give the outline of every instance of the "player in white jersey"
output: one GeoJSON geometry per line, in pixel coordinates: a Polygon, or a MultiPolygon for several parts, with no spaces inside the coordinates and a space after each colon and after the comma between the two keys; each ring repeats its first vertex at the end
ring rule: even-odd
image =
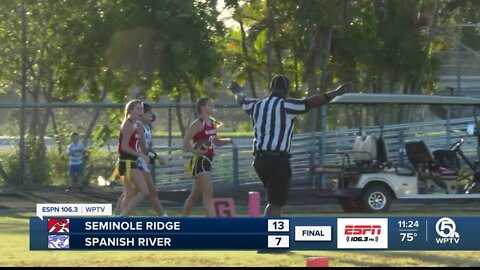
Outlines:
{"type": "MultiPolygon", "coordinates": [[[[140,121],[139,122],[138,120],[137,125],[138,126],[140,131],[139,132],[144,134],[143,138],[144,146],[141,146],[142,151],[148,155],[150,157],[149,153],[151,148],[152,142],[152,138],[151,131],[149,127],[149,125],[146,125],[140,121]]],[[[148,165],[149,164],[144,161],[139,159],[137,163],[139,167],[142,171],[150,173],[150,170],[148,165]]],[[[140,143],[142,143],[142,140],[140,140],[140,143]]]]}
{"type": "MultiPolygon", "coordinates": [[[[139,132],[139,142],[142,152],[148,155],[153,161],[158,160],[159,163],[163,165],[165,161],[153,151],[152,135],[149,127],[152,120],[152,114],[151,107],[148,103],[143,103],[144,107],[144,112],[142,118],[137,123],[138,128],[139,132]]],[[[151,176],[149,167],[147,162],[142,159],[137,160],[138,169],[143,172],[148,187],[149,193],[149,198],[153,208],[159,216],[167,216],[167,215],[160,202],[158,198],[158,191],[155,185],[151,176]]],[[[120,210],[120,203],[123,198],[124,194],[122,194],[118,200],[117,203],[116,211],[120,210]]]]}

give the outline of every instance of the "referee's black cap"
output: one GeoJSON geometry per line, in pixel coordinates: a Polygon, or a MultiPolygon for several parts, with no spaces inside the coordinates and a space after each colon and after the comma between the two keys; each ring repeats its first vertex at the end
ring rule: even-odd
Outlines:
{"type": "Polygon", "coordinates": [[[290,82],[288,78],[286,76],[282,75],[277,75],[273,77],[270,84],[270,89],[289,89],[290,87],[290,82]]]}

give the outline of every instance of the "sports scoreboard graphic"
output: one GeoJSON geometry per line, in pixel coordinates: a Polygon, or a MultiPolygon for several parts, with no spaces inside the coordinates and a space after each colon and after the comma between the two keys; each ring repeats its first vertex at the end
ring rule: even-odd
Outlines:
{"type": "Polygon", "coordinates": [[[480,233],[480,217],[351,217],[281,217],[275,218],[253,217],[195,218],[132,217],[128,218],[88,216],[51,216],[30,217],[30,250],[249,250],[272,249],[310,250],[480,250],[480,242],[477,237],[480,233]]]}

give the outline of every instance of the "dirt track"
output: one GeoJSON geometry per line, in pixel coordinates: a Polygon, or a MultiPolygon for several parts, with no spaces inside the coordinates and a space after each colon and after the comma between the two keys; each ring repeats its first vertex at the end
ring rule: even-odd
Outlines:
{"type": "MultiPolygon", "coordinates": [[[[33,191],[21,193],[14,192],[0,194],[0,209],[30,209],[34,210],[37,203],[110,203],[114,204],[121,193],[121,190],[110,190],[95,188],[89,188],[81,193],[69,193],[60,187],[43,187],[33,191]]],[[[329,198],[319,198],[314,191],[306,190],[300,190],[292,189],[289,201],[289,205],[313,205],[336,204],[336,200],[329,198]]],[[[184,202],[190,191],[174,191],[172,192],[159,192],[159,197],[162,203],[166,207],[182,207],[184,202]]],[[[248,205],[248,190],[232,191],[224,191],[220,190],[215,192],[214,197],[219,198],[233,198],[236,205],[244,207],[248,205]]],[[[142,203],[146,206],[150,203],[146,201],[142,203]]],[[[260,190],[261,195],[264,199],[264,192],[260,190]]]]}

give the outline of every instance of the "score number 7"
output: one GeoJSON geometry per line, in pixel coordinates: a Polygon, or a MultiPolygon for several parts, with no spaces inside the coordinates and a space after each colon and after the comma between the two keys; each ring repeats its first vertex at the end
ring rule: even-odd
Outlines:
{"type": "Polygon", "coordinates": [[[287,235],[269,235],[268,238],[268,248],[289,248],[289,236],[287,235]]]}
{"type": "Polygon", "coordinates": [[[281,242],[282,238],[281,237],[277,237],[275,238],[277,241],[277,246],[279,246],[281,242]]]}

